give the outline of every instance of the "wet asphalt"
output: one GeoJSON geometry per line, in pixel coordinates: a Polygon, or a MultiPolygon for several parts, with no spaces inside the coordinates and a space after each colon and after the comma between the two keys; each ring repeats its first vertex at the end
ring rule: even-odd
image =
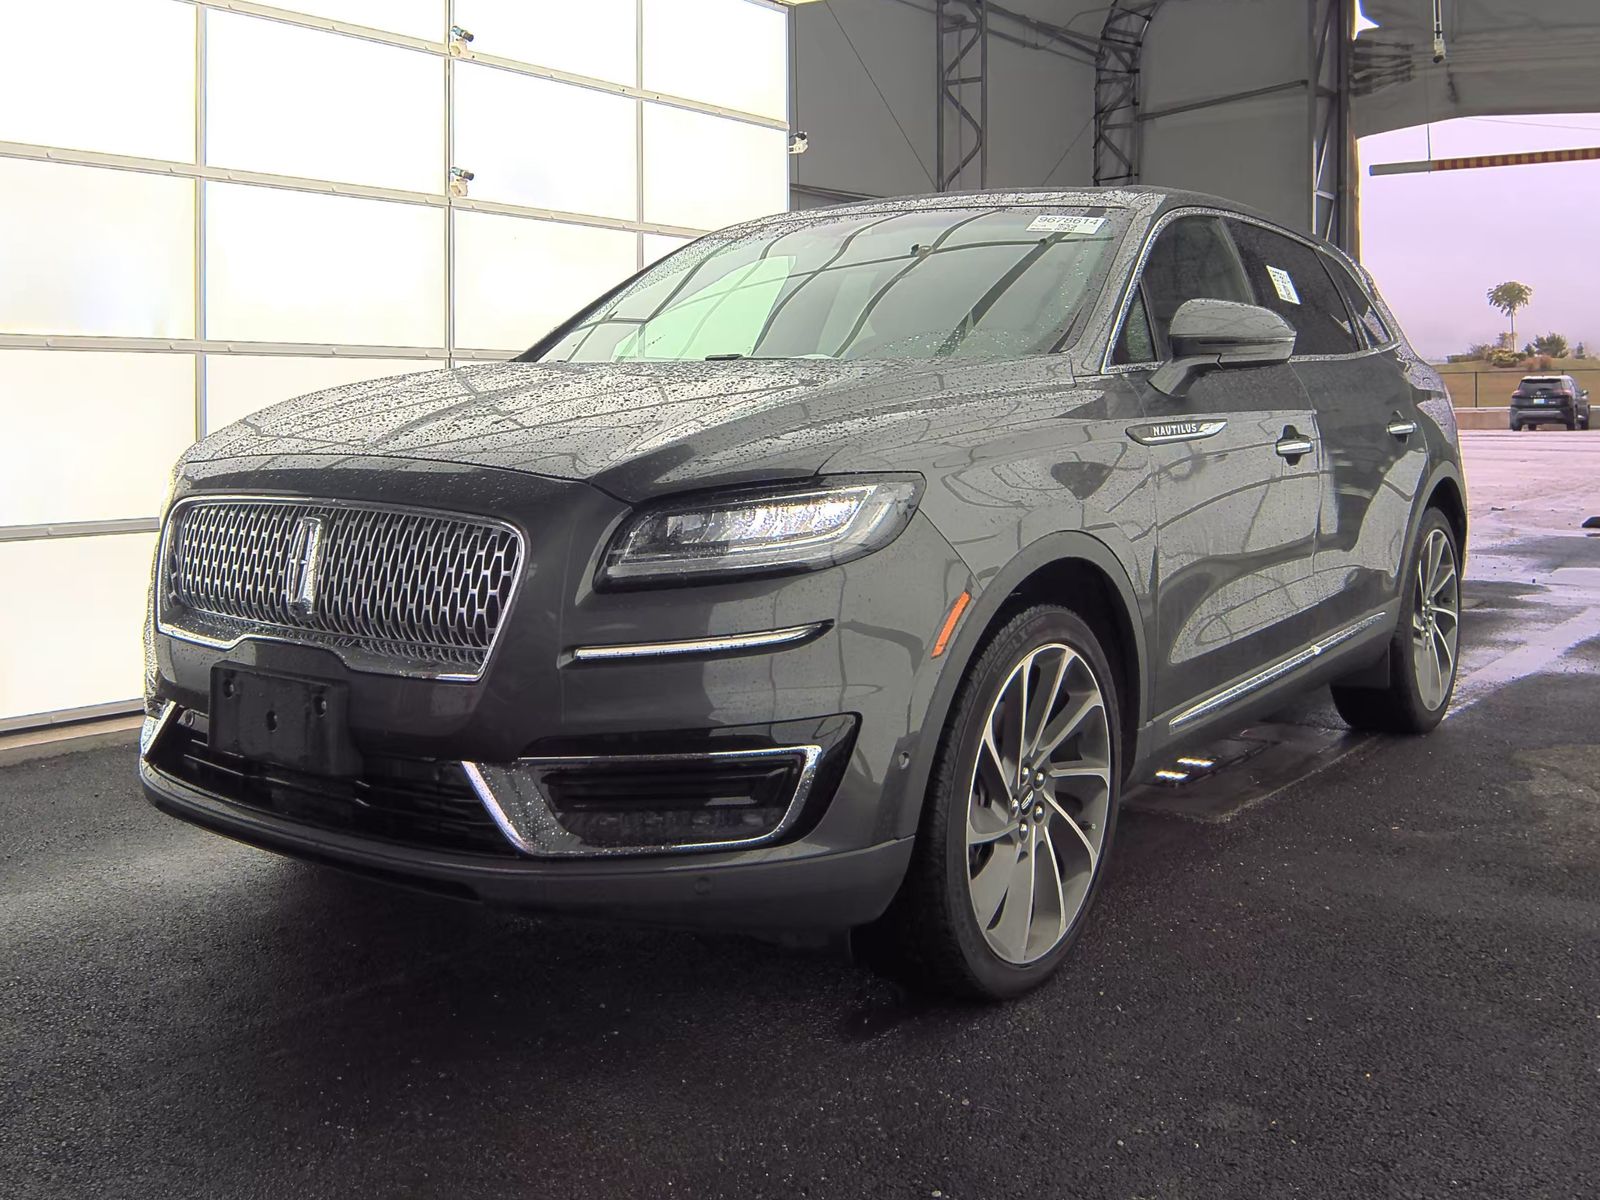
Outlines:
{"type": "MultiPolygon", "coordinates": [[[[1231,811],[1194,819],[1172,803],[1125,813],[1106,890],[1071,963],[1045,988],[1002,1008],[921,1004],[833,950],[796,951],[745,939],[542,920],[406,893],[241,847],[160,816],[137,795],[130,746],[93,750],[0,768],[0,1195],[11,1197],[633,1196],[994,1197],[1594,1196],[1600,1163],[1600,541],[1571,531],[1575,488],[1600,508],[1600,438],[1539,436],[1529,450],[1487,434],[1469,444],[1477,536],[1463,631],[1471,646],[1459,709],[1425,740],[1352,739],[1231,811]]],[[[1309,729],[1333,726],[1330,708],[1315,696],[1279,719],[1309,729]]]]}

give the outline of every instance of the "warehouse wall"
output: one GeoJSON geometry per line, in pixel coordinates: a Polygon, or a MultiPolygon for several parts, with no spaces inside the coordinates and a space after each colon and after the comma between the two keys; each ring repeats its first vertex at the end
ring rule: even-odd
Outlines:
{"type": "Polygon", "coordinates": [[[1152,23],[1145,42],[1142,67],[1144,126],[1142,182],[1205,191],[1245,203],[1300,229],[1310,227],[1308,101],[1302,85],[1272,95],[1166,116],[1157,116],[1163,108],[1304,80],[1307,72],[1309,16],[1305,0],[1167,0],[1152,23]]]}
{"type": "MultiPolygon", "coordinates": [[[[849,194],[894,195],[932,191],[935,156],[937,58],[931,0],[830,0],[797,8],[793,21],[793,115],[796,127],[810,134],[810,150],[794,160],[795,207],[829,202],[811,189],[849,194]]],[[[1091,172],[1093,68],[1044,49],[1030,48],[991,37],[989,186],[1070,186],[1088,182],[1091,172]]],[[[1040,3],[1013,3],[1011,7],[1060,24],[1084,5],[1040,3]]],[[[1074,28],[1097,34],[1098,19],[1078,22],[1074,28]]],[[[1022,35],[1021,30],[994,17],[995,26],[1022,35]]]]}
{"type": "MultiPolygon", "coordinates": [[[[793,22],[793,108],[796,124],[811,135],[809,152],[794,161],[795,206],[827,203],[826,193],[885,195],[930,191],[935,158],[936,54],[931,0],[830,0],[797,9],[793,22]]],[[[1242,201],[1302,228],[1309,224],[1306,92],[1298,88],[1270,96],[1149,120],[1144,128],[1144,182],[1216,193],[1242,201]]],[[[1308,11],[1305,0],[1167,0],[1149,30],[1143,59],[1144,111],[1302,80],[1306,72],[1308,11]]],[[[1059,54],[990,38],[990,186],[1088,185],[1092,178],[1093,67],[1059,54]]],[[[1014,0],[1007,6],[1091,37],[1100,33],[1106,5],[1085,0],[1014,0]]],[[[1023,31],[995,16],[991,28],[1023,31]]]]}
{"type": "Polygon", "coordinates": [[[695,232],[787,207],[787,14],[764,0],[274,0],[273,19],[203,0],[0,0],[0,42],[15,51],[0,76],[0,712],[0,730],[128,706],[141,689],[141,621],[161,499],[173,461],[195,438],[277,400],[340,383],[516,353],[577,307],[695,232]],[[450,166],[476,173],[464,196],[447,189],[450,166]],[[452,54],[445,40],[452,19],[476,37],[452,54]]]}

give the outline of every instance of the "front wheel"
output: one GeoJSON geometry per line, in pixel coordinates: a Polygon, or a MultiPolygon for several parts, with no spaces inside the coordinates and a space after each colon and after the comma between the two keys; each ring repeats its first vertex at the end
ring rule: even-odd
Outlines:
{"type": "Polygon", "coordinates": [[[1403,592],[1402,618],[1389,648],[1390,679],[1383,688],[1332,687],[1333,700],[1341,716],[1354,728],[1387,733],[1420,734],[1432,730],[1442,719],[1455,689],[1459,656],[1460,558],[1456,532],[1440,510],[1430,508],[1424,517],[1403,592]]]}
{"type": "Polygon", "coordinates": [[[994,1000],[1014,996],[1040,983],[1055,970],[1080,932],[1100,884],[1116,820],[1120,762],[1118,703],[1110,666],[1094,631],[1073,612],[1049,605],[1022,611],[1001,628],[969,670],[941,741],[915,850],[905,882],[883,918],[863,934],[868,952],[892,972],[929,991],[994,1000]]]}

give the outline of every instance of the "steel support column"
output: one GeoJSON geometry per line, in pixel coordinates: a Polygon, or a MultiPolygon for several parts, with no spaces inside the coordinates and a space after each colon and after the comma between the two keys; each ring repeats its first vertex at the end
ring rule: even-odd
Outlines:
{"type": "Polygon", "coordinates": [[[1139,120],[1141,51],[1146,32],[1162,0],[1115,0],[1107,11],[1097,50],[1094,102],[1093,183],[1099,187],[1139,182],[1141,130],[1139,120]]]}
{"type": "Polygon", "coordinates": [[[936,185],[938,191],[987,186],[987,148],[988,104],[987,84],[989,7],[986,0],[936,0],[936,31],[939,98],[937,108],[936,185]]]}
{"type": "Polygon", "coordinates": [[[1351,252],[1357,251],[1353,161],[1354,153],[1349,116],[1349,90],[1354,9],[1353,0],[1308,0],[1309,19],[1307,88],[1310,203],[1309,212],[1311,232],[1351,252]]]}

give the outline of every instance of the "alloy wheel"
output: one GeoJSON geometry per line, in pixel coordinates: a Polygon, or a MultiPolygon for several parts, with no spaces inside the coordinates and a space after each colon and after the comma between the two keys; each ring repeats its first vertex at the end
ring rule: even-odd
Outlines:
{"type": "Polygon", "coordinates": [[[1449,693],[1456,669],[1460,602],[1459,574],[1454,547],[1443,529],[1434,528],[1426,537],[1417,561],[1412,621],[1414,664],[1419,698],[1429,711],[1439,709],[1449,693]]]}
{"type": "Polygon", "coordinates": [[[1103,847],[1111,794],[1111,736],[1105,697],[1087,659],[1067,645],[1052,642],[1032,650],[1013,667],[985,719],[969,789],[966,842],[969,896],[976,921],[992,951],[1006,962],[1021,965],[1041,959],[1063,941],[1088,898],[1103,847]]]}

